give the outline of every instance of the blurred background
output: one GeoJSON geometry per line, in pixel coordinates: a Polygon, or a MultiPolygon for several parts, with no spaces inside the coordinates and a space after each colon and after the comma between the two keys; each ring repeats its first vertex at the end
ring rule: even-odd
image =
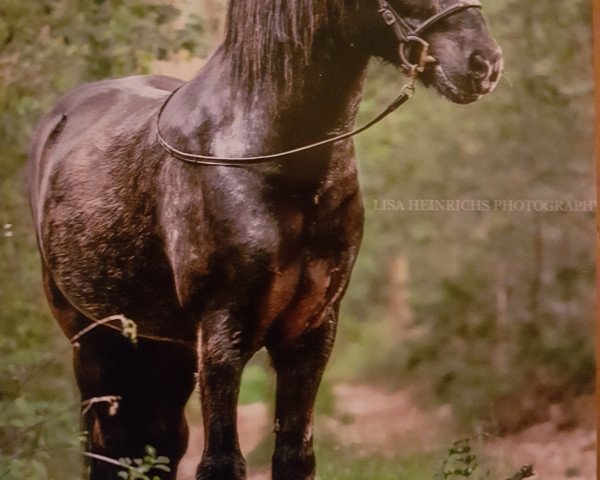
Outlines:
{"type": "MultiPolygon", "coordinates": [[[[507,478],[530,463],[543,479],[595,479],[594,388],[594,275],[593,82],[591,66],[591,6],[587,0],[484,1],[484,10],[505,55],[506,75],[495,93],[470,106],[453,105],[421,87],[410,104],[356,141],[366,214],[365,239],[343,308],[337,345],[318,398],[316,434],[319,477],[324,480],[470,478],[507,478]],[[453,441],[467,437],[480,466],[474,471],[452,476],[449,465],[457,459],[453,441]],[[568,211],[554,211],[553,202],[566,202],[568,211]]],[[[39,263],[22,182],[29,136],[37,120],[62,94],[79,83],[102,78],[156,72],[190,79],[221,40],[226,0],[0,0],[0,479],[80,479],[78,399],[71,370],[69,344],[51,318],[41,287],[39,263]]],[[[240,401],[240,437],[253,480],[267,479],[272,444],[271,417],[274,382],[265,354],[259,353],[245,372],[240,401]]],[[[373,60],[358,122],[374,117],[397,93],[402,81],[400,73],[373,60]]],[[[180,469],[180,479],[191,479],[202,448],[200,402],[194,394],[188,410],[192,428],[189,454],[180,469]]]]}

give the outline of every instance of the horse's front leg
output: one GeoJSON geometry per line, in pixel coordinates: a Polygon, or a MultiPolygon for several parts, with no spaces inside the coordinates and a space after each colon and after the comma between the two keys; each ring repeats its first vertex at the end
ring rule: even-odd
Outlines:
{"type": "Polygon", "coordinates": [[[337,318],[337,312],[332,310],[325,322],[318,328],[306,333],[291,346],[286,344],[272,344],[268,347],[277,375],[277,384],[275,422],[276,441],[274,454],[272,460],[272,480],[310,480],[314,478],[316,465],[313,447],[313,408],[322,375],[329,358],[335,337],[337,318]]]}
{"type": "Polygon", "coordinates": [[[200,328],[201,334],[201,342],[199,350],[199,378],[205,439],[203,456],[197,472],[197,480],[242,480],[246,478],[246,465],[239,446],[236,423],[237,417],[237,403],[243,367],[246,361],[242,348],[241,330],[237,329],[228,310],[219,310],[203,316],[200,328]]]}

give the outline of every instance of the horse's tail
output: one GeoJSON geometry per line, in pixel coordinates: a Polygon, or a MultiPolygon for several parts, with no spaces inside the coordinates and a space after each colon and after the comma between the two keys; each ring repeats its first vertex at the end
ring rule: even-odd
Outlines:
{"type": "Polygon", "coordinates": [[[67,121],[67,116],[59,112],[50,112],[40,123],[37,127],[33,135],[29,153],[25,179],[25,187],[27,191],[32,219],[36,234],[36,238],[38,246],[43,262],[45,262],[45,256],[41,240],[40,222],[42,214],[41,209],[41,200],[44,193],[42,187],[44,180],[44,172],[47,177],[50,173],[45,171],[44,158],[46,153],[52,144],[56,142],[67,121]]]}
{"type": "Polygon", "coordinates": [[[38,202],[40,193],[40,187],[43,180],[42,176],[44,171],[44,154],[57,140],[67,121],[67,115],[59,112],[52,112],[43,119],[37,127],[33,135],[28,158],[28,162],[25,180],[25,186],[28,194],[31,212],[36,230],[38,223],[38,218],[41,212],[38,211],[38,202]]]}

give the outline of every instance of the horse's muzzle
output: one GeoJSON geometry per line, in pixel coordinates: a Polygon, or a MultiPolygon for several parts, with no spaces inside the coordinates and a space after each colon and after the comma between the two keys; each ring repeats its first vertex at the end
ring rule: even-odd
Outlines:
{"type": "Polygon", "coordinates": [[[485,94],[494,90],[501,76],[503,67],[503,61],[501,51],[497,50],[489,53],[476,50],[469,57],[470,78],[472,83],[473,92],[479,94],[485,94]]]}

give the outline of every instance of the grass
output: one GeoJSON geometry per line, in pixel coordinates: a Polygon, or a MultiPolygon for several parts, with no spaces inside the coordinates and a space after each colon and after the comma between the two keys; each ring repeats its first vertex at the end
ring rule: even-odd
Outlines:
{"type": "MultiPolygon", "coordinates": [[[[396,480],[400,479],[415,480],[433,480],[439,460],[435,454],[413,454],[406,456],[398,455],[390,459],[376,454],[362,455],[358,453],[353,449],[340,446],[339,440],[326,435],[318,435],[315,440],[315,452],[317,459],[317,479],[324,480],[396,480]]],[[[266,468],[270,463],[274,445],[274,435],[269,435],[247,456],[246,460],[251,470],[266,468]]]]}
{"type": "Polygon", "coordinates": [[[335,444],[332,440],[325,438],[317,442],[316,449],[318,472],[318,478],[322,480],[397,480],[401,479],[414,480],[432,480],[436,472],[437,458],[432,454],[421,454],[405,456],[400,455],[390,458],[385,458],[377,455],[361,456],[354,451],[335,444]]]}

